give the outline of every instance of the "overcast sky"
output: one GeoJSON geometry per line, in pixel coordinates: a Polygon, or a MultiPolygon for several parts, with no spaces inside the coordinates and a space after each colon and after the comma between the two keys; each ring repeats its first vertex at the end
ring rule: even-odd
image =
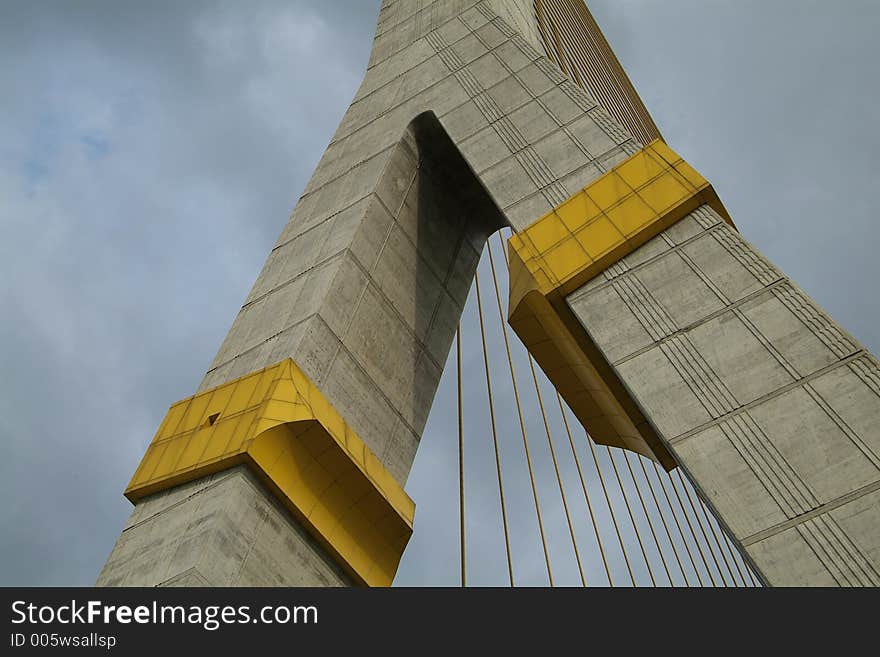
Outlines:
{"type": "MultiPolygon", "coordinates": [[[[131,508],[121,493],[170,403],[193,393],[359,83],[364,70],[379,4],[378,0],[286,0],[234,1],[4,0],[0,5],[0,355],[0,493],[0,585],[92,584],[131,508]]],[[[880,180],[880,139],[877,127],[880,3],[868,0],[591,0],[590,6],[668,142],[712,182],[743,233],[873,352],[880,352],[880,310],[877,302],[879,228],[872,202],[880,180]]],[[[457,482],[452,370],[449,366],[407,488],[418,505],[416,530],[398,575],[398,584],[455,584],[458,571],[457,482]]],[[[473,583],[504,584],[506,574],[485,405],[466,407],[470,568],[473,583]]],[[[497,397],[503,425],[517,581],[541,584],[545,577],[509,389],[500,382],[497,397]]],[[[576,570],[538,417],[528,419],[557,580],[576,584],[576,570]]],[[[465,374],[478,402],[482,369],[474,312],[465,313],[465,374]]],[[[588,577],[602,578],[580,500],[575,525],[587,559],[588,577]]],[[[563,467],[567,491],[574,500],[577,484],[569,452],[563,467]]],[[[494,303],[490,274],[483,262],[484,302],[494,303]]],[[[496,353],[491,366],[502,376],[507,363],[496,353]]],[[[529,373],[520,353],[517,362],[524,387],[529,373]]]]}

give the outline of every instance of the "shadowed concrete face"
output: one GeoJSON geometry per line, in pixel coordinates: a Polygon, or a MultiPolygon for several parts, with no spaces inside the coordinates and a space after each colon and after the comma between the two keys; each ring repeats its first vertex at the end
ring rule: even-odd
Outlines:
{"type": "MultiPolygon", "coordinates": [[[[432,112],[425,112],[403,127],[401,140],[380,155],[384,168],[366,195],[316,225],[289,227],[295,236],[281,238],[217,358],[218,365],[204,378],[202,390],[291,355],[325,394],[386,466],[402,483],[406,479],[481,252],[487,236],[505,224],[502,216],[432,112]]],[[[340,204],[337,185],[313,193],[330,195],[333,203],[340,204]]]]}
{"type": "Polygon", "coordinates": [[[313,538],[302,528],[247,467],[239,466],[155,495],[137,504],[98,580],[100,586],[349,586],[353,582],[313,538]]]}
{"type": "MultiPolygon", "coordinates": [[[[642,147],[580,88],[534,48],[534,33],[523,34],[497,15],[489,2],[438,0],[427,7],[401,1],[384,3],[369,67],[355,97],[199,389],[206,390],[290,356],[399,483],[405,483],[486,236],[505,224],[521,230],[642,147]]],[[[704,272],[669,269],[671,260],[652,260],[656,249],[696,240],[691,232],[710,229],[697,221],[681,222],[631,255],[632,266],[654,274],[656,305],[636,297],[635,308],[647,313],[647,326],[631,322],[598,278],[569,298],[573,309],[652,426],[686,467],[730,531],[748,550],[766,582],[821,583],[820,571],[799,559],[790,569],[771,545],[791,528],[768,510],[769,523],[744,528],[737,524],[735,507],[752,513],[773,498],[771,477],[745,489],[739,485],[746,474],[699,468],[700,460],[683,449],[695,430],[716,430],[710,424],[760,400],[762,395],[782,399],[794,378],[779,364],[779,349],[735,351],[749,340],[729,322],[705,337],[707,366],[674,380],[678,370],[661,359],[669,348],[678,348],[676,332],[693,329],[689,340],[712,327],[725,309],[739,302],[740,270],[718,273],[718,280],[707,284],[714,261],[710,257],[704,272]],[[710,414],[685,393],[720,375],[734,378],[710,414]],[[637,347],[620,344],[616,326],[626,326],[637,347]],[[760,533],[772,525],[779,530],[771,536],[760,533]],[[595,292],[595,307],[582,300],[595,292]]],[[[175,488],[140,501],[98,581],[102,584],[211,583],[249,585],[269,581],[315,585],[347,583],[288,516],[285,522],[257,523],[247,514],[230,516],[243,495],[266,519],[272,496],[258,485],[224,483],[209,491],[188,497],[175,488]],[[248,567],[252,545],[283,544],[289,557],[274,574],[256,574],[248,567]],[[221,527],[228,549],[209,551],[218,533],[189,528],[221,527]],[[203,540],[208,558],[188,559],[203,540]]],[[[839,542],[829,549],[848,555],[833,568],[856,569],[874,582],[865,554],[877,554],[877,531],[865,530],[852,513],[839,521],[861,538],[844,541],[836,529],[820,540],[839,542]]],[[[748,246],[736,240],[735,234],[713,229],[719,242],[740,265],[763,260],[748,246]]],[[[774,341],[783,313],[754,319],[749,330],[759,345],[774,341]]],[[[876,468],[869,456],[857,469],[859,488],[873,492],[876,468]]],[[[830,462],[828,443],[805,443],[803,459],[830,462]]],[[[836,488],[808,508],[822,512],[853,493],[836,488]]],[[[214,475],[217,482],[246,481],[248,475],[238,471],[214,475]]],[[[865,359],[868,382],[876,377],[876,361],[865,359]]],[[[836,480],[854,473],[847,467],[829,475],[836,480]]],[[[802,321],[815,323],[816,312],[802,311],[802,321]]],[[[210,481],[186,485],[207,491],[210,481]]],[[[786,547],[789,552],[807,553],[799,544],[786,547]]],[[[866,417],[858,409],[850,427],[866,417]]],[[[748,448],[767,452],[766,441],[748,448]]],[[[703,252],[689,254],[690,261],[699,261],[703,252]]]]}

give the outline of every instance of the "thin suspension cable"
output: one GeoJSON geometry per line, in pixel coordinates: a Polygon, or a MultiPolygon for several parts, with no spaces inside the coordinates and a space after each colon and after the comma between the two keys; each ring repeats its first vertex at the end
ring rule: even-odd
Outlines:
{"type": "MultiPolygon", "coordinates": [[[[543,530],[543,526],[540,514],[540,508],[538,504],[537,495],[534,485],[534,480],[522,416],[521,406],[520,408],[518,394],[516,389],[515,376],[513,376],[513,367],[501,304],[499,288],[492,250],[490,244],[489,248],[490,262],[492,269],[499,312],[503,330],[511,372],[514,383],[514,390],[517,401],[527,458],[529,465],[530,476],[532,480],[533,489],[542,537],[549,574],[549,560],[543,530]]],[[[533,361],[529,353],[530,368],[531,368],[546,430],[553,460],[562,497],[576,555],[578,561],[579,569],[581,564],[579,556],[563,487],[553,446],[545,411],[534,368],[533,361]]],[[[592,444],[592,440],[588,438],[587,442],[590,446],[592,455],[597,469],[608,506],[631,580],[634,586],[637,586],[625,548],[622,539],[607,489],[604,482],[604,478],[601,472],[601,468],[592,444]]],[[[622,496],[628,512],[629,517],[633,527],[652,582],[656,587],[656,582],[650,562],[648,558],[637,527],[632,510],[630,506],[618,471],[610,449],[609,448],[608,452],[622,496]]],[[[561,398],[557,391],[557,396],[562,412],[563,418],[575,458],[588,506],[597,536],[597,539],[609,579],[609,583],[613,586],[610,573],[604,551],[595,521],[595,517],[592,510],[583,480],[582,473],[576,451],[574,449],[570,431],[562,406],[561,398]]],[[[671,585],[675,586],[670,573],[669,569],[658,540],[651,520],[630,464],[625,455],[625,459],[642,506],[649,524],[650,529],[671,585]]],[[[664,518],[661,510],[661,520],[662,520],[677,560],[687,583],[687,578],[676,550],[664,518]]],[[[506,250],[503,239],[499,231],[499,240],[501,244],[502,252],[505,256],[505,262],[509,257],[506,250]]],[[[645,471],[645,476],[651,490],[656,505],[657,500],[650,482],[645,471]]],[[[685,540],[684,543],[693,564],[693,557],[687,544],[685,540]]],[[[702,582],[695,564],[694,563],[695,571],[702,585],[702,582]]],[[[670,500],[664,486],[663,490],[668,502],[670,500]]],[[[678,520],[673,511],[673,515],[678,525],[678,520]]],[[[658,511],[660,511],[659,503],[657,505],[658,511]]],[[[582,581],[583,579],[583,572],[581,568],[582,581]]],[[[679,523],[679,531],[681,534],[681,528],[679,523]]],[[[643,472],[645,466],[642,464],[643,472]]],[[[684,536],[682,532],[682,538],[684,541],[684,536]]],[[[551,586],[552,584],[552,574],[551,576],[551,586]]],[[[698,548],[700,547],[697,541],[698,548]]],[[[694,535],[696,542],[696,535],[694,535]]],[[[688,523],[690,527],[689,519],[688,523]]],[[[692,526],[691,530],[693,534],[692,526]]]]}
{"type": "MultiPolygon", "coordinates": [[[[685,508],[678,490],[671,475],[668,475],[669,482],[677,500],[679,506],[685,519],[706,571],[713,587],[717,586],[716,582],[704,553],[690,519],[685,508]]],[[[697,572],[699,578],[699,569],[697,572]]],[[[701,585],[703,583],[701,579],[701,585]]]]}
{"type": "Polygon", "coordinates": [[[586,440],[589,447],[597,472],[606,503],[609,509],[612,521],[617,537],[631,581],[634,587],[638,586],[635,580],[629,559],[620,532],[614,509],[604,479],[592,438],[587,433],[586,440]]]}
{"type": "MultiPolygon", "coordinates": [[[[706,522],[709,526],[714,540],[718,547],[718,549],[721,554],[734,586],[738,586],[738,584],[732,568],[722,545],[722,542],[719,538],[714,523],[711,521],[707,506],[699,496],[697,496],[698,502],[706,522]]],[[[743,584],[745,585],[744,579],[743,584]]]]}
{"type": "Polygon", "coordinates": [[[748,587],[749,584],[743,571],[735,555],[735,550],[725,532],[719,529],[721,533],[721,542],[723,547],[725,548],[725,552],[729,555],[731,560],[744,587],[748,587]]]}
{"type": "Polygon", "coordinates": [[[706,545],[712,558],[722,582],[723,586],[727,587],[728,585],[724,577],[717,559],[709,543],[708,537],[702,524],[699,519],[695,504],[685,483],[680,472],[677,468],[676,471],[681,486],[684,490],[699,528],[703,536],[706,545]]]}
{"type": "Polygon", "coordinates": [[[639,531],[634,519],[634,515],[628,500],[626,492],[623,486],[622,481],[610,448],[606,446],[607,453],[617,480],[620,491],[632,525],[642,554],[647,567],[650,578],[653,586],[656,587],[657,583],[639,531]]]}
{"type": "Polygon", "coordinates": [[[700,586],[705,586],[695,559],[686,539],[679,519],[663,481],[663,477],[659,468],[656,463],[652,462],[654,469],[668,506],[671,512],[680,536],[693,568],[700,586]]]}
{"type": "MultiPolygon", "coordinates": [[[[718,534],[715,530],[715,525],[712,521],[708,510],[705,503],[688,478],[688,483],[694,490],[694,495],[697,499],[697,504],[702,512],[710,531],[712,532],[712,538],[714,539],[726,567],[734,586],[739,586],[733,573],[733,568],[730,567],[730,562],[727,558],[727,554],[722,545],[723,541],[718,538],[718,534]]],[[[737,570],[739,570],[739,566],[734,558],[737,570]]],[[[744,577],[742,580],[744,587],[746,583],[744,577]]],[[[742,578],[742,572],[740,571],[740,578],[742,578]]]]}
{"type": "Polygon", "coordinates": [[[550,586],[554,586],[552,572],[537,492],[525,425],[521,405],[507,331],[507,327],[504,317],[499,287],[490,240],[486,243],[495,287],[495,293],[499,315],[508,361],[521,430],[536,511],[541,539],[550,586]]]}
{"type": "Polygon", "coordinates": [[[756,577],[752,569],[746,561],[745,558],[740,555],[750,579],[752,583],[755,587],[763,586],[760,582],[756,577]]]}
{"type": "Polygon", "coordinates": [[[669,569],[659,541],[652,521],[633,470],[630,460],[626,451],[623,451],[623,457],[625,462],[638,497],[642,509],[649,526],[650,532],[652,536],[663,566],[670,584],[673,588],[676,586],[669,569]]]}
{"type": "Polygon", "coordinates": [[[665,515],[660,505],[653,486],[643,461],[645,460],[636,455],[636,458],[641,468],[644,477],[646,481],[669,543],[671,547],[686,586],[690,586],[686,572],[684,568],[677,548],[673,539],[666,520],[665,515]]]}
{"type": "MultiPolygon", "coordinates": [[[[681,474],[680,468],[677,473],[681,486],[684,488],[699,525],[709,551],[724,585],[729,586],[724,572],[721,568],[713,547],[709,540],[708,535],[703,525],[703,521],[705,520],[713,534],[712,527],[707,515],[702,501],[688,480],[681,474]],[[697,514],[697,508],[702,512],[697,514]]],[[[729,575],[734,586],[736,585],[734,577],[728,564],[728,569],[729,575]]],[[[720,551],[720,543],[718,547],[720,551]]]]}
{"type": "Polygon", "coordinates": [[[743,586],[750,586],[740,566],[739,559],[737,558],[739,551],[733,544],[731,540],[725,532],[721,529],[722,543],[726,548],[742,581],[743,586]]]}
{"type": "Polygon", "coordinates": [[[567,419],[560,393],[557,390],[556,395],[571,450],[577,469],[584,496],[603,563],[610,586],[614,586],[612,575],[606,556],[597,522],[586,486],[580,461],[576,451],[572,434],[567,419]]]}
{"type": "Polygon", "coordinates": [[[514,584],[508,522],[502,479],[502,472],[499,445],[497,433],[488,357],[479,279],[479,273],[476,272],[475,277],[481,338],[489,406],[497,475],[502,516],[508,571],[510,586],[514,588],[514,584]]]}
{"type": "Polygon", "coordinates": [[[532,376],[545,429],[552,460],[568,526],[575,556],[581,580],[583,586],[586,588],[587,584],[583,568],[575,534],[573,527],[562,480],[557,461],[555,450],[552,441],[550,429],[532,357],[529,355],[529,362],[532,376]]]}
{"type": "Polygon", "coordinates": [[[753,587],[764,587],[753,571],[749,561],[743,551],[739,550],[736,545],[732,545],[734,552],[743,566],[751,582],[753,587]]]}
{"type": "Polygon", "coordinates": [[[456,335],[457,357],[457,382],[458,404],[458,433],[459,467],[460,519],[461,580],[461,588],[466,587],[466,554],[465,499],[463,432],[462,378],[461,325],[459,321],[458,331],[456,335]]]}
{"type": "MultiPolygon", "coordinates": [[[[528,353],[528,360],[547,438],[551,456],[572,543],[582,585],[586,587],[587,583],[569,509],[562,479],[559,469],[555,450],[552,440],[551,432],[535,367],[533,357],[528,353]]],[[[499,231],[499,238],[506,268],[509,274],[509,255],[504,246],[504,241],[499,231]]]]}
{"type": "MultiPolygon", "coordinates": [[[[633,516],[632,510],[629,503],[613,458],[609,449],[609,454],[618,484],[634,530],[643,556],[653,585],[656,586],[656,580],[649,560],[633,516]]],[[[624,546],[614,514],[612,505],[603,481],[602,484],[615,527],[630,577],[634,586],[637,586],[624,546]]],[[[544,416],[545,428],[547,424],[546,416],[538,387],[537,377],[535,375],[534,367],[531,355],[529,353],[529,360],[532,373],[535,378],[536,391],[538,392],[539,403],[541,407],[542,415],[544,416]]],[[[564,492],[562,492],[564,506],[566,511],[566,515],[569,521],[569,527],[572,535],[572,539],[577,553],[576,543],[564,494],[564,492]]],[[[551,449],[551,453],[556,470],[557,478],[559,474],[555,455],[550,438],[549,428],[547,428],[548,441],[550,441],[551,449]]],[[[504,241],[499,231],[499,239],[502,251],[509,266],[509,257],[505,248],[504,241]]],[[[594,451],[593,456],[601,480],[603,479],[601,473],[598,460],[594,451]]],[[[494,262],[492,258],[491,247],[490,249],[490,263],[492,263],[493,277],[495,274],[494,262]]],[[[666,566],[665,559],[663,559],[664,566],[668,575],[668,569],[666,566]]],[[[562,491],[562,483],[560,477],[559,481],[560,489],[562,491]]],[[[495,279],[496,291],[498,290],[497,278],[495,279]]],[[[499,297],[499,312],[501,309],[499,297]]],[[[580,560],[578,556],[578,563],[580,568],[580,560]]],[[[592,441],[588,436],[588,442],[592,441]]],[[[582,578],[584,572],[581,570],[582,578]]],[[[639,497],[641,500],[641,495],[639,492],[639,497]]],[[[653,526],[651,530],[653,535],[653,526]]],[[[654,538],[656,542],[656,534],[654,538]]],[[[672,581],[670,576],[670,582],[672,581]]]]}

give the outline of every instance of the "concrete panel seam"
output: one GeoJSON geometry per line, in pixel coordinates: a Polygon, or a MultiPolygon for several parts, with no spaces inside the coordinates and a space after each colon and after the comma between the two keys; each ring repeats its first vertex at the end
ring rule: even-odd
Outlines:
{"type": "MultiPolygon", "coordinates": [[[[427,346],[415,333],[392,300],[379,287],[374,285],[375,290],[395,313],[397,318],[406,328],[408,332],[420,348],[427,350],[427,346]]],[[[417,257],[427,267],[429,272],[441,286],[443,292],[448,293],[447,286],[452,272],[448,271],[444,273],[443,279],[434,271],[432,266],[425,259],[423,255],[417,253],[417,257]]],[[[409,235],[405,231],[401,231],[403,238],[417,251],[417,247],[409,235]]],[[[368,272],[358,261],[356,265],[368,279],[372,283],[371,271],[368,272]]],[[[461,238],[458,246],[453,257],[453,263],[455,257],[460,251],[460,247],[464,240],[461,238]]],[[[431,362],[438,367],[443,367],[432,358],[431,362]]],[[[382,203],[381,198],[378,202],[382,203]]]]}
{"type": "Polygon", "coordinates": [[[796,388],[802,387],[806,383],[818,378],[840,367],[847,366],[853,361],[863,356],[865,352],[860,351],[834,363],[828,365],[815,371],[810,374],[776,389],[716,419],[706,422],[676,436],[667,438],[668,442],[673,445],[688,439],[701,432],[740,413],[747,411],[768,401],[784,394],[796,388]]]}
{"type": "Polygon", "coordinates": [[[845,570],[841,567],[842,563],[839,557],[835,558],[830,554],[829,549],[835,549],[828,545],[828,539],[819,533],[818,537],[814,531],[815,525],[812,519],[798,525],[795,530],[819,562],[831,576],[838,587],[851,587],[856,585],[845,570]]]}
{"type": "Polygon", "coordinates": [[[852,372],[876,395],[880,398],[880,367],[870,355],[865,353],[859,358],[852,361],[849,365],[852,372]]]}
{"type": "Polygon", "coordinates": [[[860,585],[875,586],[880,585],[880,575],[861,549],[841,527],[837,521],[830,515],[821,515],[816,517],[814,521],[817,525],[823,522],[826,526],[827,534],[833,535],[841,549],[846,552],[844,563],[849,566],[852,573],[858,578],[860,585]],[[850,564],[858,565],[858,570],[854,567],[850,564]],[[865,576],[862,578],[859,571],[865,576]]]}
{"type": "MultiPolygon", "coordinates": [[[[449,76],[435,82],[392,105],[386,106],[381,112],[374,114],[370,114],[368,118],[361,119],[349,126],[347,126],[347,130],[337,133],[331,141],[328,147],[336,144],[344,139],[350,138],[366,128],[375,121],[382,118],[404,106],[421,96],[425,95],[430,91],[447,81],[449,76]]],[[[370,96],[380,91],[404,75],[404,73],[370,94],[356,101],[349,107],[349,111],[370,99],[370,96]]]]}
{"type": "MultiPolygon", "coordinates": [[[[194,500],[195,510],[188,520],[185,528],[181,535],[181,536],[185,536],[189,534],[194,521],[205,502],[206,496],[204,495],[200,495],[194,500]]],[[[165,580],[167,581],[169,571],[173,562],[173,557],[180,548],[180,538],[177,538],[168,549],[172,556],[166,560],[167,562],[165,566],[165,580]]]]}
{"type": "Polygon", "coordinates": [[[199,571],[197,567],[193,566],[172,577],[165,580],[155,585],[158,587],[167,587],[171,585],[176,581],[183,580],[189,576],[193,576],[201,581],[203,586],[215,586],[217,585],[211,582],[199,571]]]}
{"type": "Polygon", "coordinates": [[[239,358],[247,355],[263,347],[268,342],[280,336],[293,330],[316,317],[319,313],[315,312],[274,334],[267,337],[256,344],[241,350],[234,356],[208,369],[205,374],[205,378],[210,374],[232,363],[239,358]]]}
{"type": "MultiPolygon", "coordinates": [[[[596,164],[597,156],[593,154],[583,142],[579,135],[569,127],[572,125],[573,121],[561,126],[564,132],[584,155],[587,159],[596,164]]],[[[600,172],[603,168],[605,167],[600,167],[600,172]]],[[[575,121],[579,119],[574,119],[575,121]]]]}
{"type": "Polygon", "coordinates": [[[588,114],[611,139],[617,143],[621,144],[630,139],[636,141],[634,137],[630,136],[601,106],[596,106],[587,112],[588,114]]]}
{"type": "MultiPolygon", "coordinates": [[[[409,47],[412,43],[421,39],[426,31],[422,28],[417,28],[400,41],[402,45],[397,49],[385,54],[381,57],[374,59],[376,52],[376,44],[391,31],[390,29],[382,34],[376,36],[367,71],[387,60],[409,47]]],[[[473,32],[476,28],[461,17],[473,10],[473,5],[465,7],[459,2],[459,8],[453,11],[451,17],[439,23],[433,21],[428,31],[440,29],[453,20],[461,19],[465,26],[473,32]]],[[[419,10],[407,19],[402,21],[394,26],[399,28],[407,22],[415,23],[426,9],[430,6],[419,10]]],[[[438,0],[432,0],[431,5],[435,4],[438,0]]]]}
{"type": "MultiPolygon", "coordinates": [[[[535,184],[544,194],[547,201],[554,206],[559,205],[569,197],[569,193],[544,161],[489,94],[456,54],[448,50],[441,35],[432,32],[428,39],[431,45],[454,74],[465,91],[472,97],[475,104],[489,123],[535,184]]],[[[552,118],[557,119],[545,106],[544,108],[552,118]]],[[[489,52],[493,51],[477,36],[489,52]]],[[[515,73],[511,72],[515,79],[519,81],[515,73]]],[[[536,101],[542,105],[539,97],[536,101]]]]}
{"type": "Polygon", "coordinates": [[[787,373],[793,379],[799,379],[804,375],[795,368],[795,367],[772,343],[745,313],[744,314],[739,306],[731,309],[733,314],[746,328],[752,335],[787,373]]]}
{"type": "MultiPolygon", "coordinates": [[[[353,352],[351,352],[340,337],[326,324],[322,318],[318,314],[318,319],[323,322],[328,331],[335,336],[339,344],[339,348],[332,358],[333,363],[343,350],[350,360],[354,365],[371,383],[375,390],[406,428],[413,433],[418,435],[418,433],[408,420],[401,414],[394,403],[381,388],[376,385],[371,376],[363,366],[353,352]]],[[[438,367],[437,363],[430,355],[429,351],[425,345],[419,341],[419,344],[422,356],[427,358],[433,364],[438,367]]],[[[396,312],[396,308],[390,307],[396,312]]],[[[379,288],[374,287],[374,291],[379,288]]],[[[328,373],[330,369],[328,366],[328,373]]]]}
{"type": "MultiPolygon", "coordinates": [[[[464,63],[454,54],[443,60],[451,70],[467,93],[473,98],[475,104],[503,142],[514,155],[529,177],[539,190],[543,191],[547,200],[554,206],[559,205],[569,197],[568,190],[562,185],[546,163],[538,154],[495,101],[487,92],[468,68],[461,68],[464,63]]],[[[433,33],[429,42],[438,54],[442,57],[444,43],[441,35],[433,33]]]]}
{"type": "Polygon", "coordinates": [[[785,281],[783,285],[774,288],[773,295],[781,302],[824,344],[839,358],[845,357],[858,349],[855,345],[843,332],[833,325],[826,315],[817,309],[804,294],[795,288],[790,281],[785,281]]]}
{"type": "Polygon", "coordinates": [[[837,426],[841,431],[865,456],[880,472],[880,458],[850,426],[827,402],[809,383],[804,385],[804,389],[813,400],[837,426]]]}
{"type": "Polygon", "coordinates": [[[742,265],[761,283],[766,286],[782,277],[780,272],[749,248],[739,234],[732,231],[721,230],[713,232],[713,238],[733,257],[742,265]]]}
{"type": "MultiPolygon", "coordinates": [[[[417,5],[408,4],[407,7],[413,10],[401,17],[398,12],[392,13],[392,16],[386,18],[384,22],[388,23],[390,18],[397,18],[397,21],[386,26],[385,29],[380,29],[377,23],[376,37],[381,36],[400,26],[408,21],[414,20],[417,15],[423,12],[431,10],[438,0],[432,0],[423,6],[420,1],[417,5]]],[[[402,5],[400,1],[388,5],[389,8],[402,5]]]]}
{"type": "MultiPolygon", "coordinates": [[[[483,2],[478,2],[474,7],[481,13],[490,21],[496,20],[501,22],[501,19],[483,2]]],[[[510,29],[508,26],[508,32],[510,29]]]]}
{"type": "Polygon", "coordinates": [[[264,529],[269,513],[268,509],[263,509],[260,520],[249,543],[246,551],[241,560],[238,570],[229,584],[240,581],[241,576],[254,547],[259,539],[260,533],[264,529]]]}
{"type": "MultiPolygon", "coordinates": [[[[501,111],[496,105],[489,105],[486,100],[487,92],[481,92],[439,116],[442,119],[470,102],[474,102],[478,109],[483,112],[489,126],[495,126],[506,121],[499,129],[506,131],[506,135],[496,131],[499,136],[512,151],[513,156],[519,151],[530,146],[514,126],[509,128],[510,121],[507,117],[496,113],[501,111]]],[[[602,159],[610,153],[614,153],[618,146],[598,155],[594,155],[580,142],[575,133],[571,132],[571,126],[583,117],[583,115],[577,115],[560,127],[580,148],[585,157],[590,160],[581,167],[582,168],[592,165],[598,168],[603,173],[607,171],[607,167],[603,164],[602,159]]],[[[504,160],[476,172],[481,177],[488,171],[504,163],[504,160]]],[[[484,130],[485,126],[459,140],[463,142],[467,141],[484,130]]],[[[522,108],[533,101],[526,101],[521,105],[514,107],[512,111],[522,108]]],[[[541,138],[545,139],[549,134],[541,138]]]]}
{"type": "MultiPolygon", "coordinates": [[[[721,216],[720,218],[710,206],[704,205],[696,209],[691,214],[695,219],[707,232],[709,229],[722,221],[721,216]]],[[[737,233],[733,233],[732,234],[737,235],[737,233]]]]}
{"type": "Polygon", "coordinates": [[[846,534],[842,532],[833,519],[820,515],[797,525],[796,530],[820,561],[832,575],[840,586],[875,586],[876,572],[871,576],[873,569],[865,557],[846,534]]]}
{"type": "MultiPolygon", "coordinates": [[[[322,226],[329,220],[344,212],[375,192],[370,191],[352,202],[348,205],[332,213],[318,223],[294,235],[285,241],[274,246],[271,251],[275,251],[313,230],[322,226]]],[[[348,175],[351,171],[347,171],[324,182],[318,187],[301,197],[300,201],[323,190],[326,187],[338,181],[348,175]]],[[[384,155],[388,154],[397,144],[393,144],[384,148],[380,151],[361,160],[356,164],[352,165],[352,169],[384,155]]],[[[293,219],[294,210],[288,222],[293,219]]]]}
{"type": "Polygon", "coordinates": [[[655,342],[660,342],[665,338],[678,332],[678,327],[663,307],[645,286],[635,273],[615,280],[612,284],[613,289],[618,293],[624,304],[642,325],[655,342]]]}
{"type": "MultiPolygon", "coordinates": [[[[647,352],[672,338],[690,331],[728,313],[735,312],[742,306],[766,294],[775,287],[784,283],[786,279],[779,279],[766,288],[762,288],[747,295],[727,306],[707,314],[703,317],[658,339],[654,343],[638,349],[632,353],[615,361],[612,365],[619,366],[647,352]]],[[[606,286],[596,286],[596,290],[606,286]]]]}
{"type": "MultiPolygon", "coordinates": [[[[717,222],[707,228],[705,232],[701,232],[686,239],[667,251],[655,255],[635,265],[631,265],[626,262],[626,258],[620,259],[608,267],[602,272],[602,276],[605,280],[597,285],[593,286],[586,290],[571,293],[570,298],[572,302],[608,286],[618,277],[630,272],[637,272],[642,269],[671,253],[677,251],[710,233],[714,231],[723,230],[723,221],[719,218],[717,222]]],[[[696,217],[696,211],[687,216],[696,217]]]]}
{"type": "Polygon", "coordinates": [[[660,349],[685,383],[700,402],[712,418],[718,418],[736,409],[740,404],[717,374],[694,346],[686,334],[678,334],[660,345],[660,349]]]}
{"type": "MultiPolygon", "coordinates": [[[[465,37],[451,44],[447,43],[443,37],[438,32],[442,25],[432,31],[427,33],[419,39],[401,49],[401,52],[414,45],[423,38],[435,51],[453,72],[466,66],[451,48],[465,37]],[[449,54],[444,56],[444,51],[449,54]]],[[[431,85],[421,92],[415,94],[395,105],[389,107],[362,126],[348,132],[337,135],[329,144],[332,145],[351,135],[367,126],[373,119],[378,118],[386,114],[444,81],[440,80],[431,85]]],[[[417,66],[428,60],[421,60],[363,96],[356,97],[352,107],[364,102],[372,96],[408,73],[417,66]]],[[[505,41],[491,48],[487,46],[487,53],[495,51],[507,42],[505,41]]],[[[444,25],[459,18],[455,17],[447,21],[444,25]]],[[[479,39],[478,35],[472,30],[471,33],[479,39]]],[[[529,46],[529,50],[535,50],[529,46]]]]}
{"type": "Polygon", "coordinates": [[[549,79],[559,85],[569,79],[556,65],[551,62],[547,57],[536,60],[536,65],[549,79]]]}
{"type": "Polygon", "coordinates": [[[818,506],[819,501],[814,491],[798,475],[769,439],[763,430],[746,411],[720,423],[718,427],[748,465],[754,474],[777,504],[788,517],[799,516],[818,506]]]}
{"type": "MultiPolygon", "coordinates": [[[[696,264],[686,250],[678,250],[677,254],[685,263],[688,267],[701,281],[718,299],[725,307],[730,306],[731,301],[712,279],[696,264]]],[[[663,232],[662,236],[671,250],[675,246],[673,241],[663,232]]]]}
{"type": "Polygon", "coordinates": [[[128,526],[124,527],[122,534],[132,529],[134,529],[146,523],[150,522],[154,519],[192,500],[203,493],[219,486],[223,481],[214,481],[209,484],[196,490],[187,496],[178,500],[170,505],[164,507],[154,514],[128,526]]]}
{"type": "MultiPolygon", "coordinates": [[[[329,255],[305,269],[301,272],[286,280],[280,282],[262,294],[252,298],[241,306],[241,311],[255,305],[272,294],[295,282],[304,276],[344,256],[348,248],[342,248],[338,251],[329,255]]],[[[320,245],[315,248],[315,251],[320,252],[326,244],[330,236],[330,230],[320,245]]],[[[348,209],[368,198],[368,194],[346,208],[348,209]]],[[[288,244],[297,238],[292,239],[284,244],[288,244]]]]}
{"type": "Polygon", "coordinates": [[[596,108],[598,105],[597,101],[590,96],[585,90],[567,78],[558,86],[583,112],[588,113],[596,108]]]}

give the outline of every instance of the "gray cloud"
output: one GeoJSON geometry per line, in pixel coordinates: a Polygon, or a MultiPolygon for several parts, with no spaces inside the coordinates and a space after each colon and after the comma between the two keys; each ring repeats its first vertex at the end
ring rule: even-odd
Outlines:
{"type": "MultiPolygon", "coordinates": [[[[149,2],[13,0],[0,5],[0,211],[0,373],[0,437],[7,453],[0,466],[3,497],[0,583],[6,584],[91,584],[130,510],[121,492],[169,404],[193,392],[353,94],[366,65],[378,1],[149,2]]],[[[872,31],[880,16],[876,3],[763,2],[594,0],[589,4],[669,142],[713,182],[743,232],[875,353],[880,349],[879,312],[873,284],[880,276],[875,252],[880,232],[868,203],[878,176],[876,45],[872,31]]],[[[449,366],[407,488],[418,505],[416,530],[397,579],[402,584],[456,583],[458,519],[454,370],[449,366]]],[[[484,404],[479,333],[472,303],[465,316],[465,359],[470,571],[473,583],[504,584],[506,575],[490,433],[484,404]]],[[[546,576],[522,448],[486,262],[480,268],[493,351],[491,356],[518,582],[542,583],[546,576]]],[[[577,573],[539,416],[526,417],[556,577],[562,583],[577,583],[577,573]]],[[[602,581],[601,569],[570,455],[560,458],[567,495],[579,505],[574,528],[588,558],[587,579],[602,581]]],[[[615,572],[624,568],[601,499],[596,505],[615,572]]],[[[569,449],[549,388],[544,386],[557,451],[569,449]]],[[[524,395],[534,404],[525,354],[515,349],[515,363],[524,395]]],[[[577,445],[585,468],[592,461],[582,438],[577,445]]],[[[588,470],[590,493],[598,496],[595,478],[588,470]]],[[[648,578],[643,565],[633,564],[641,581],[648,578]]],[[[624,526],[625,540],[633,546],[632,528],[624,526]]]]}
{"type": "Polygon", "coordinates": [[[3,582],[9,584],[92,583],[129,509],[120,493],[169,403],[195,388],[359,82],[368,54],[377,3],[356,2],[327,8],[317,2],[210,3],[4,2],[0,24],[0,81],[7,92],[0,111],[0,165],[2,296],[0,434],[11,455],[0,466],[6,498],[20,502],[4,505],[3,582]]]}

